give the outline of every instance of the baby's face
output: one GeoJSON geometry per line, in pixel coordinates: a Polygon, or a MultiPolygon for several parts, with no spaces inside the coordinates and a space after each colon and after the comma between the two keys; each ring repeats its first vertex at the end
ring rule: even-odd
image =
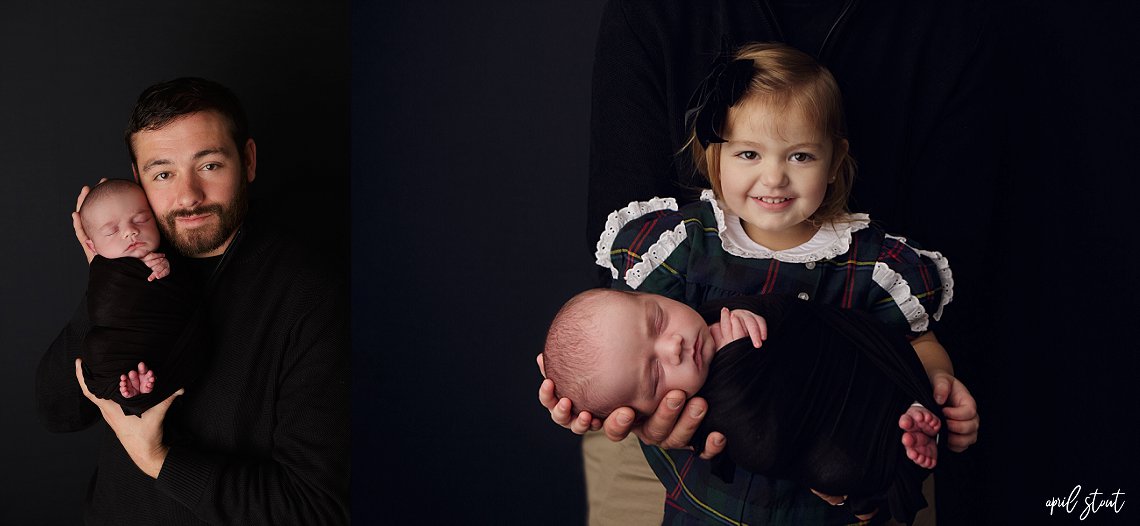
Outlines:
{"type": "Polygon", "coordinates": [[[160,238],[152,212],[142,190],[134,189],[101,199],[93,208],[83,210],[85,222],[88,226],[87,234],[96,253],[108,259],[115,259],[123,257],[134,257],[139,258],[157,249],[160,238]]]}
{"type": "Polygon", "coordinates": [[[591,388],[611,400],[617,400],[643,414],[653,413],[667,392],[678,389],[691,396],[703,385],[716,348],[708,327],[698,313],[682,303],[660,296],[648,294],[629,295],[615,294],[603,300],[597,311],[598,337],[602,345],[599,372],[591,388]]]}

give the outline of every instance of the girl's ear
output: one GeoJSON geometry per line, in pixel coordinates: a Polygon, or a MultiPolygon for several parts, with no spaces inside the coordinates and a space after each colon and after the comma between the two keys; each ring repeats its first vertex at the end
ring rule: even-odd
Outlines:
{"type": "Polygon", "coordinates": [[[831,175],[829,179],[829,184],[834,183],[838,174],[840,168],[843,164],[843,160],[847,157],[849,149],[849,142],[845,139],[840,139],[836,144],[833,153],[833,161],[831,169],[831,175]]]}
{"type": "Polygon", "coordinates": [[[83,243],[92,253],[96,252],[93,243],[90,239],[87,239],[83,241],[83,243]]]}

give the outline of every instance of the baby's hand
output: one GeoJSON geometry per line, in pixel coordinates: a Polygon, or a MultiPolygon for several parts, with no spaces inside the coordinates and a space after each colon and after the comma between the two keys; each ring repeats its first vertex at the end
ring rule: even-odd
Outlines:
{"type": "Polygon", "coordinates": [[[767,326],[764,318],[750,311],[744,310],[730,310],[722,307],[720,321],[710,326],[710,331],[718,350],[722,348],[729,343],[745,337],[750,337],[755,348],[760,348],[763,342],[767,337],[767,326]]]}
{"type": "Polygon", "coordinates": [[[170,268],[169,261],[165,258],[164,254],[152,252],[141,258],[141,261],[149,267],[152,271],[151,275],[148,277],[147,282],[162,278],[170,274],[170,268]]]}

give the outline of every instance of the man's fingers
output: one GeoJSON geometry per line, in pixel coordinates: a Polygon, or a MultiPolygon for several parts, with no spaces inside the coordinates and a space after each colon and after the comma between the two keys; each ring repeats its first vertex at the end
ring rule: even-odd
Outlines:
{"type": "Polygon", "coordinates": [[[559,400],[550,411],[551,418],[554,422],[563,427],[569,427],[572,420],[572,415],[570,414],[572,407],[569,399],[564,398],[559,400]]]}
{"type": "Polygon", "coordinates": [[[543,354],[539,353],[536,358],[537,365],[543,377],[546,378],[543,354]]]}
{"type": "Polygon", "coordinates": [[[957,420],[948,418],[945,422],[948,430],[951,434],[964,435],[976,434],[980,428],[979,419],[957,420]]]}
{"type": "Polygon", "coordinates": [[[540,386],[538,393],[538,397],[541,404],[549,411],[553,411],[559,400],[554,394],[554,382],[548,379],[544,379],[540,386]]]}
{"type": "Polygon", "coordinates": [[[940,405],[945,404],[950,394],[951,390],[952,379],[946,376],[939,376],[935,378],[933,388],[933,393],[935,401],[940,405]]]}
{"type": "Polygon", "coordinates": [[[625,439],[631,431],[634,420],[634,412],[631,408],[621,407],[612,412],[605,420],[602,426],[604,433],[609,440],[617,442],[625,439]]]}
{"type": "Polygon", "coordinates": [[[834,506],[843,504],[846,500],[847,496],[833,496],[822,493],[814,489],[811,489],[811,492],[830,504],[834,506]]]}
{"type": "Polygon", "coordinates": [[[694,398],[687,403],[676,423],[666,439],[662,441],[661,446],[668,449],[688,447],[696,431],[707,411],[707,403],[702,398],[694,398]]]}
{"type": "Polygon", "coordinates": [[[88,399],[95,401],[95,397],[89,390],[85,383],[84,377],[82,373],[81,358],[77,358],[75,362],[75,368],[76,376],[82,392],[88,399]]]}
{"type": "MultiPolygon", "coordinates": [[[[85,185],[81,188],[80,192],[77,197],[76,203],[75,212],[79,212],[80,209],[86,197],[90,191],[90,187],[85,185]]],[[[100,180],[101,183],[106,178],[100,180]]]]}
{"type": "Polygon", "coordinates": [[[726,446],[726,438],[720,432],[711,432],[706,439],[705,449],[700,456],[701,459],[709,460],[718,455],[721,454],[726,446]]]}
{"type": "Polygon", "coordinates": [[[683,391],[673,390],[666,394],[656,410],[642,427],[641,436],[644,441],[652,445],[659,445],[669,437],[675,426],[685,404],[685,395],[683,391]]]}

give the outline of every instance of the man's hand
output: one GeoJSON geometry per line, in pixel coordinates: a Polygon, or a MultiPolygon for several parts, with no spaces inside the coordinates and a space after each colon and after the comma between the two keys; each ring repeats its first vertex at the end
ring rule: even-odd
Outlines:
{"type": "Polygon", "coordinates": [[[141,261],[151,269],[152,273],[147,278],[148,282],[163,278],[170,274],[170,266],[169,262],[162,253],[151,252],[141,258],[141,261]]]}
{"type": "MultiPolygon", "coordinates": [[[[85,232],[79,215],[79,211],[86,197],[90,191],[90,187],[83,186],[77,198],[75,210],[71,215],[75,234],[77,240],[80,244],[85,254],[88,263],[90,263],[95,255],[94,250],[90,247],[89,238],[85,232]]],[[[99,183],[106,181],[106,178],[100,178],[99,183]]]]}
{"type": "MultiPolygon", "coordinates": [[[[552,420],[557,424],[577,434],[582,434],[588,431],[602,429],[609,439],[616,442],[625,439],[631,431],[648,444],[669,448],[686,448],[706,412],[707,404],[702,398],[694,398],[685,403],[685,392],[678,390],[672,391],[665,396],[658,408],[645,422],[638,426],[634,426],[634,409],[627,407],[618,408],[603,422],[584,411],[577,415],[571,415],[571,401],[567,398],[557,399],[554,394],[554,382],[546,378],[542,383],[538,392],[540,402],[550,413],[552,420]]],[[[723,451],[726,443],[725,437],[721,433],[711,432],[708,437],[701,458],[710,459],[723,451]]],[[[540,371],[545,373],[541,354],[536,358],[540,371]]]]}
{"type": "MultiPolygon", "coordinates": [[[[833,506],[838,506],[845,505],[847,500],[847,495],[839,496],[833,496],[822,493],[812,488],[811,492],[833,506]]],[[[861,521],[867,521],[874,517],[877,513],[878,509],[877,509],[865,514],[856,514],[855,516],[861,521]]]]}
{"type": "Polygon", "coordinates": [[[112,401],[101,399],[93,395],[86,386],[81,367],[81,359],[75,359],[75,372],[83,394],[98,407],[103,417],[115,434],[137,467],[150,477],[157,478],[169,449],[162,443],[163,437],[162,423],[166,413],[176,397],[183,394],[184,390],[180,389],[165,400],[146,411],[141,417],[125,415],[119,405],[112,401]]]}
{"type": "Polygon", "coordinates": [[[750,311],[744,310],[730,310],[726,308],[721,308],[721,320],[709,327],[716,346],[718,350],[729,343],[748,336],[752,341],[754,348],[760,348],[767,335],[767,326],[764,318],[750,311]]]}
{"type": "Polygon", "coordinates": [[[948,431],[948,446],[951,451],[962,452],[977,441],[977,437],[980,424],[976,403],[966,386],[952,375],[945,373],[938,373],[932,379],[935,401],[942,405],[948,431]]]}

